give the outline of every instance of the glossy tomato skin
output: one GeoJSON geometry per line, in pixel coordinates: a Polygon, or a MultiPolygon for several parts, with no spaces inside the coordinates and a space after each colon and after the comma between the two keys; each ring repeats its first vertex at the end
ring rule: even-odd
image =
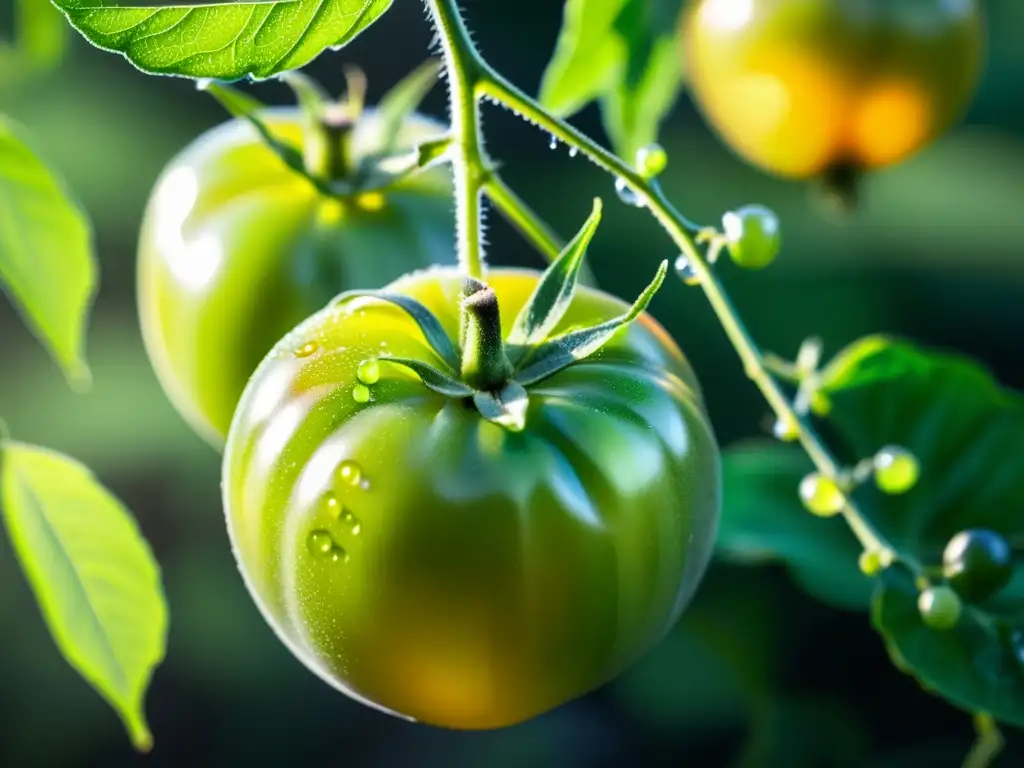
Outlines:
{"type": "MultiPolygon", "coordinates": [[[[266,619],[300,660],[329,683],[364,702],[405,717],[457,729],[495,728],[524,721],[612,679],[664,636],[692,596],[711,555],[720,507],[720,457],[693,372],[669,336],[646,314],[593,357],[532,386],[525,430],[515,434],[482,419],[471,405],[429,392],[407,369],[381,361],[369,404],[354,399],[360,362],[389,354],[439,363],[409,315],[379,300],[360,300],[321,311],[283,340],[257,370],[238,408],[225,453],[223,488],[228,526],[242,573],[266,619]]],[[[462,278],[452,269],[428,271],[402,279],[388,289],[415,297],[436,313],[453,339],[458,339],[457,305],[462,278]]],[[[501,269],[487,276],[499,299],[503,326],[508,329],[538,280],[535,272],[501,269]]],[[[561,325],[562,329],[622,314],[626,305],[606,294],[581,287],[561,325]]]]}
{"type": "Polygon", "coordinates": [[[685,66],[697,106],[728,145],[748,162],[781,176],[803,178],[822,174],[832,168],[851,166],[863,170],[886,166],[904,159],[942,133],[963,112],[976,87],[982,67],[985,32],[979,0],[696,0],[684,15],[682,45],[685,66]]]}
{"type": "MultiPolygon", "coordinates": [[[[141,324],[147,349],[166,393],[194,428],[215,445],[223,444],[235,406],[250,375],[276,341],[344,289],[381,287],[406,272],[435,263],[453,263],[454,232],[449,171],[441,168],[380,192],[336,200],[321,196],[308,181],[286,167],[245,122],[235,119],[199,137],[168,165],[155,187],[144,218],[139,251],[139,300],[141,324]]],[[[269,110],[266,121],[280,135],[298,144],[301,140],[300,113],[296,108],[269,110]]],[[[377,149],[379,118],[370,110],[359,121],[354,142],[357,157],[377,149]]],[[[444,127],[420,117],[407,122],[400,143],[404,147],[444,134],[444,127]]]]}

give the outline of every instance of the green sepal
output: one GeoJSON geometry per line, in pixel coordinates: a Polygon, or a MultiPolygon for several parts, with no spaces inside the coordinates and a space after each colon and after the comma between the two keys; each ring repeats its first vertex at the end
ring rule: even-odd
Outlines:
{"type": "Polygon", "coordinates": [[[525,428],[526,414],[529,403],[528,393],[524,387],[515,382],[511,382],[498,393],[478,392],[473,396],[474,404],[479,412],[485,419],[515,432],[520,432],[525,428]]]}
{"type": "Polygon", "coordinates": [[[418,301],[407,296],[380,291],[355,290],[343,293],[334,299],[331,306],[339,306],[357,298],[370,298],[394,304],[406,312],[416,321],[428,343],[435,352],[450,368],[452,372],[460,370],[460,357],[443,327],[430,310],[418,301]]]}
{"type": "Polygon", "coordinates": [[[378,103],[378,112],[381,118],[380,137],[380,152],[385,155],[393,153],[397,147],[402,127],[407,117],[416,110],[437,82],[441,67],[440,60],[430,59],[419,66],[392,88],[378,103]]]}
{"type": "Polygon", "coordinates": [[[439,370],[431,365],[410,358],[394,357],[381,357],[380,361],[402,366],[416,373],[428,389],[448,397],[463,398],[474,396],[475,390],[452,376],[439,370]]]}
{"type": "Polygon", "coordinates": [[[290,71],[279,74],[278,78],[290,88],[294,94],[302,112],[309,121],[318,122],[323,119],[333,101],[330,96],[317,81],[298,71],[290,71]]]}
{"type": "Polygon", "coordinates": [[[282,161],[290,169],[306,179],[322,194],[330,195],[333,191],[320,180],[308,172],[302,152],[296,147],[277,138],[257,113],[267,109],[262,102],[230,85],[215,80],[202,80],[197,83],[197,88],[210,94],[234,117],[245,120],[253,127],[264,142],[282,161]]]}
{"type": "Polygon", "coordinates": [[[639,297],[626,314],[592,327],[570,332],[551,339],[536,350],[527,360],[527,364],[516,374],[515,379],[521,386],[538,382],[595,353],[621,329],[636,319],[647,307],[664,280],[668,267],[668,261],[663,261],[652,281],[639,297]]]}
{"type": "Polygon", "coordinates": [[[508,339],[508,345],[519,348],[515,357],[520,356],[528,347],[537,345],[545,341],[564,316],[572,300],[587,249],[600,223],[602,214],[602,202],[599,198],[594,200],[592,213],[576,236],[544,273],[531,296],[518,315],[508,339]]]}

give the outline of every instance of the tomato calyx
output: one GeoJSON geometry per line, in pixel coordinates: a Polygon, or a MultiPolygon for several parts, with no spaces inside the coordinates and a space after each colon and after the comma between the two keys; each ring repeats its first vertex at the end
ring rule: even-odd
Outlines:
{"type": "Polygon", "coordinates": [[[430,60],[412,72],[383,97],[376,109],[376,147],[360,156],[354,151],[355,133],[364,115],[366,80],[361,70],[353,67],[346,68],[347,90],[345,98],[335,100],[314,80],[296,71],[284,73],[278,77],[293,90],[304,120],[301,147],[280,138],[264,120],[267,105],[228,84],[210,80],[200,80],[196,87],[209,93],[233,116],[250,123],[267,147],[291,170],[303,177],[324,197],[345,198],[384,190],[444,161],[451,144],[451,137],[443,136],[408,149],[401,146],[403,127],[438,79],[440,68],[435,60],[430,60]]]}
{"type": "Polygon", "coordinates": [[[484,281],[467,276],[460,301],[460,336],[458,350],[435,315],[416,299],[384,291],[350,291],[336,298],[335,306],[357,298],[370,298],[392,303],[410,315],[442,364],[437,366],[412,358],[381,356],[380,362],[402,366],[417,374],[425,387],[444,396],[469,401],[485,419],[516,432],[525,428],[529,399],[527,388],[596,353],[620,330],[642,314],[667,275],[668,261],[663,261],[652,281],[625,314],[594,325],[554,334],[573,300],[585,253],[601,219],[601,200],[595,200],[593,212],[580,232],[540,278],[533,293],[519,313],[506,340],[502,331],[497,293],[484,281]]]}

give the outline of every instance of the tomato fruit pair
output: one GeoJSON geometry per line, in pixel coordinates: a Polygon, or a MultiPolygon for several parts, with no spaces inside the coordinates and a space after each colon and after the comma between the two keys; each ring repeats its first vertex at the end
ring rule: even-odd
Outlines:
{"type": "Polygon", "coordinates": [[[749,163],[781,176],[803,178],[884,167],[903,160],[942,133],[963,112],[980,78],[985,33],[979,0],[696,0],[683,16],[682,53],[695,102],[726,143],[749,163]]]}
{"type": "MultiPolygon", "coordinates": [[[[276,341],[344,289],[377,288],[416,268],[454,262],[454,229],[449,172],[445,169],[430,170],[398,183],[345,196],[326,196],[282,161],[243,119],[235,119],[201,136],[169,164],[155,187],[145,215],[139,250],[139,297],[141,324],[147,349],[166,393],[192,426],[215,445],[223,444],[235,406],[250,375],[276,341]]],[[[378,150],[381,115],[369,109],[358,118],[352,131],[350,151],[355,161],[378,150]]],[[[299,109],[274,109],[264,114],[266,124],[280,139],[299,145],[303,140],[303,115],[299,109]]],[[[445,126],[412,114],[401,127],[397,149],[408,149],[445,134],[445,126]]]]}
{"type": "MultiPolygon", "coordinates": [[[[318,676],[363,702],[412,719],[457,729],[495,728],[526,720],[609,681],[662,638],[688,603],[710,559],[720,506],[720,457],[693,371],[669,335],[647,315],[614,334],[596,354],[492,395],[471,388],[495,389],[505,383],[510,365],[490,366],[488,376],[465,374],[473,338],[492,352],[539,284],[538,272],[492,269],[486,279],[497,300],[489,332],[466,332],[463,279],[456,270],[439,268],[404,277],[386,289],[387,300],[371,296],[333,303],[282,340],[256,371],[237,409],[225,453],[223,487],[228,526],[243,575],[263,614],[289,648],[318,676]],[[430,373],[461,347],[463,375],[430,373]],[[483,409],[484,401],[521,410],[507,422],[483,409]],[[399,306],[411,299],[420,310],[399,306]]],[[[605,293],[580,287],[548,335],[600,324],[622,314],[627,305],[605,293]]]]}

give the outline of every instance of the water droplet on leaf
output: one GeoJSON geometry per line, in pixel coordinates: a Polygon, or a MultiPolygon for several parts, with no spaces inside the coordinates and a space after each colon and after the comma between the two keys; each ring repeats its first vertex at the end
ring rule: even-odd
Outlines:
{"type": "Polygon", "coordinates": [[[653,143],[641,148],[637,151],[635,164],[638,171],[641,175],[648,179],[654,178],[663,172],[667,165],[668,160],[666,151],[659,143],[653,143]]]}

